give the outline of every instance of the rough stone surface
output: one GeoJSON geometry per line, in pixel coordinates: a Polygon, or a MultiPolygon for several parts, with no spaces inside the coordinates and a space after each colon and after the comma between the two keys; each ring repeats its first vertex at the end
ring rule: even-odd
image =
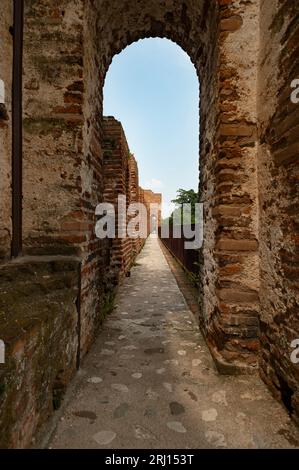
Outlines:
{"type": "MultiPolygon", "coordinates": [[[[299,76],[298,61],[298,6],[293,0],[184,0],[125,0],[25,0],[23,87],[23,250],[25,255],[58,255],[79,256],[81,269],[77,307],[80,312],[78,347],[78,361],[88,351],[104,318],[112,304],[110,248],[107,242],[98,240],[95,235],[95,207],[105,198],[105,122],[102,109],[104,79],[114,56],[135,41],[149,37],[163,37],[174,41],[186,51],[195,67],[200,81],[200,197],[204,204],[204,244],[200,254],[199,322],[218,368],[225,373],[256,372],[259,363],[261,375],[277,399],[283,402],[295,418],[299,416],[299,367],[290,361],[291,341],[299,337],[298,308],[298,106],[290,102],[291,81],[299,76]]],[[[13,48],[12,39],[12,0],[1,0],[0,45],[0,79],[4,82],[5,102],[0,104],[0,244],[1,270],[11,251],[11,140],[12,134],[11,97],[13,48]]],[[[132,199],[147,203],[153,195],[139,188],[136,162],[130,158],[128,183],[132,199]]],[[[141,246],[140,241],[122,251],[124,273],[141,246]]],[[[208,441],[221,446],[228,440],[221,433],[206,431],[208,441]]],[[[34,289],[26,282],[24,289],[32,309],[32,316],[36,315],[34,289]]],[[[43,372],[31,355],[28,368],[41,377],[43,372]]],[[[36,426],[31,423],[26,428],[23,417],[20,421],[26,430],[28,443],[36,426]]],[[[73,329],[69,328],[65,339],[68,344],[74,344],[73,329]]],[[[128,359],[136,353],[125,349],[121,354],[128,359]]],[[[26,443],[22,436],[14,436],[11,442],[26,443]]],[[[172,385],[162,374],[155,374],[163,379],[169,390],[172,385]]],[[[137,427],[136,436],[147,435],[143,428],[137,427]]],[[[46,358],[42,369],[52,369],[46,358]]],[[[175,362],[186,356],[176,353],[175,362]]],[[[63,337],[65,328],[57,321],[63,337]]],[[[60,294],[69,299],[68,289],[60,294]]],[[[149,389],[149,396],[156,397],[155,392],[149,389]]],[[[185,351],[184,347],[177,346],[176,351],[185,351]]]]}
{"type": "Polygon", "coordinates": [[[86,59],[88,78],[86,102],[90,125],[87,131],[88,141],[94,133],[98,136],[97,141],[101,142],[101,123],[98,118],[102,111],[102,88],[108,68],[114,56],[134,41],[148,37],[163,37],[173,40],[189,54],[199,76],[201,87],[201,133],[200,137],[201,197],[205,204],[205,237],[201,269],[200,322],[204,330],[215,358],[226,369],[241,370],[257,368],[256,346],[258,335],[258,290],[259,286],[256,159],[257,121],[256,103],[258,52],[258,25],[259,1],[245,3],[239,1],[181,2],[174,0],[163,2],[152,0],[120,2],[116,1],[86,2],[86,21],[89,37],[84,36],[88,46],[86,59]],[[248,293],[247,301],[240,302],[238,297],[222,299],[220,295],[223,288],[230,294],[235,288],[244,294],[248,293]],[[214,211],[220,205],[237,210],[239,214],[233,214],[228,217],[216,216],[214,211]],[[227,274],[220,270],[224,263],[231,265],[238,264],[239,270],[227,274]],[[232,315],[240,316],[240,322],[233,327],[228,324],[232,315]],[[249,329],[243,317],[248,317],[257,324],[249,329]],[[229,245],[221,245],[222,241],[228,241],[229,245]],[[94,81],[96,75],[99,81],[94,81]]]}
{"type": "Polygon", "coordinates": [[[299,104],[291,103],[291,82],[299,76],[299,37],[298,4],[285,0],[275,2],[264,0],[261,4],[261,34],[259,82],[259,150],[258,154],[259,174],[260,253],[261,345],[260,373],[276,397],[284,403],[299,423],[299,366],[290,362],[291,342],[299,337],[299,226],[298,221],[299,207],[298,176],[299,160],[298,156],[299,142],[299,104]]]}
{"type": "Polygon", "coordinates": [[[200,137],[201,197],[205,204],[205,240],[202,256],[200,300],[201,307],[200,322],[215,358],[226,370],[244,370],[257,368],[258,325],[248,327],[244,317],[256,322],[258,315],[258,290],[259,286],[256,158],[257,124],[256,101],[257,86],[259,2],[221,1],[134,1],[79,0],[63,1],[38,0],[26,2],[24,40],[24,250],[28,253],[79,253],[82,257],[82,288],[81,293],[82,333],[81,350],[83,356],[95,336],[107,298],[106,270],[107,262],[107,244],[94,238],[95,206],[104,199],[104,124],[102,113],[103,85],[110,64],[116,54],[135,41],[149,37],[163,37],[174,41],[188,53],[200,78],[201,102],[201,133],[200,137]],[[240,316],[238,324],[231,325],[232,316],[240,316]],[[219,206],[230,212],[217,212],[219,206]],[[42,201],[37,212],[36,201],[42,201]],[[230,295],[237,289],[240,295],[230,295]]]}
{"type": "Polygon", "coordinates": [[[85,360],[73,394],[48,445],[51,448],[109,448],[113,449],[136,448],[217,448],[225,447],[250,448],[291,448],[299,446],[299,432],[281,405],[274,400],[258,376],[229,377],[219,375],[194,318],[187,306],[160,248],[158,240],[151,236],[138,258],[138,266],[133,267],[131,277],[126,279],[118,291],[116,308],[108,318],[98,339],[85,360]],[[114,343],[114,359],[101,355],[102,345],[108,341],[114,343]],[[84,377],[100,375],[104,380],[99,384],[87,383],[84,377]],[[124,346],[134,346],[130,360],[123,356],[124,346]],[[184,345],[187,355],[177,356],[178,345],[184,345]],[[136,370],[142,371],[142,376],[138,381],[132,377],[136,370]],[[195,368],[192,363],[196,359],[202,360],[195,368]],[[98,417],[91,421],[89,417],[90,412],[98,417]],[[161,369],[165,369],[163,376],[156,373],[161,369]],[[122,311],[128,312],[128,316],[121,316],[122,311]],[[157,273],[160,281],[157,287],[157,273]]]}
{"type": "Polygon", "coordinates": [[[120,122],[112,117],[104,117],[103,122],[104,148],[103,161],[104,191],[103,198],[104,202],[110,204],[114,207],[116,219],[115,228],[115,237],[109,241],[108,254],[108,262],[106,268],[109,282],[116,286],[130,269],[144,242],[151,230],[150,217],[151,219],[150,204],[157,204],[158,207],[156,212],[157,222],[159,225],[161,221],[161,213],[162,195],[139,187],[138,165],[134,155],[130,152],[124,131],[120,122]],[[125,231],[129,228],[129,224],[133,222],[134,215],[127,214],[125,218],[120,218],[118,214],[119,206],[119,196],[126,197],[124,209],[128,209],[129,205],[143,203],[147,210],[146,226],[144,226],[144,233],[135,238],[128,237],[127,231],[125,237],[121,237],[120,232],[125,231]]]}
{"type": "Polygon", "coordinates": [[[30,446],[32,438],[53,412],[53,410],[59,407],[68,384],[76,369],[79,340],[78,335],[78,316],[77,303],[79,292],[79,283],[80,261],[71,257],[42,257],[38,259],[33,257],[20,259],[0,267],[0,334],[5,344],[6,361],[0,367],[0,448],[21,448],[30,446]]]}

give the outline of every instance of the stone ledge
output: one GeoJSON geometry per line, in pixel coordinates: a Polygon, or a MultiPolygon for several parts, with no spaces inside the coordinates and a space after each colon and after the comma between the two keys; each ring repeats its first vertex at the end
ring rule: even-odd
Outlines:
{"type": "Polygon", "coordinates": [[[227,375],[252,375],[258,373],[258,362],[254,365],[247,365],[246,363],[235,360],[234,362],[230,362],[226,361],[222,355],[217,349],[215,345],[213,345],[206,337],[206,341],[215,364],[217,369],[220,374],[227,375]]]}

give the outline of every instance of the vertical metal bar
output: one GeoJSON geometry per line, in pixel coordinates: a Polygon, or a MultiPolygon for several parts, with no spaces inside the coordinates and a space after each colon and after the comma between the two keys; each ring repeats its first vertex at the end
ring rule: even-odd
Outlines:
{"type": "Polygon", "coordinates": [[[22,70],[23,48],[24,5],[23,0],[14,0],[14,16],[13,39],[13,69],[12,92],[12,257],[16,257],[20,255],[22,250],[22,70]]]}

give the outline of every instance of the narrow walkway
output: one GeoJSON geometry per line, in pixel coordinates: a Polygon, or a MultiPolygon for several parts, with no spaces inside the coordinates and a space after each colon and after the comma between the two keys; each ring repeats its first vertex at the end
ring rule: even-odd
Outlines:
{"type": "Polygon", "coordinates": [[[187,306],[165,259],[156,238],[149,238],[130,275],[119,289],[116,308],[106,321],[103,330],[85,361],[79,375],[77,387],[60,420],[51,444],[50,448],[214,448],[274,448],[299,446],[298,432],[285,411],[272,397],[258,377],[247,376],[235,377],[221,376],[217,372],[205,343],[187,306]]]}

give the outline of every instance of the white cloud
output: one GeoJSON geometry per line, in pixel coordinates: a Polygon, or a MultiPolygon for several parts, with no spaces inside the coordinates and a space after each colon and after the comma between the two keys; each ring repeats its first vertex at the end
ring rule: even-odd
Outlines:
{"type": "Polygon", "coordinates": [[[158,179],[153,178],[150,180],[146,181],[144,185],[143,184],[144,189],[148,189],[157,190],[163,188],[164,186],[163,182],[158,179]]]}

